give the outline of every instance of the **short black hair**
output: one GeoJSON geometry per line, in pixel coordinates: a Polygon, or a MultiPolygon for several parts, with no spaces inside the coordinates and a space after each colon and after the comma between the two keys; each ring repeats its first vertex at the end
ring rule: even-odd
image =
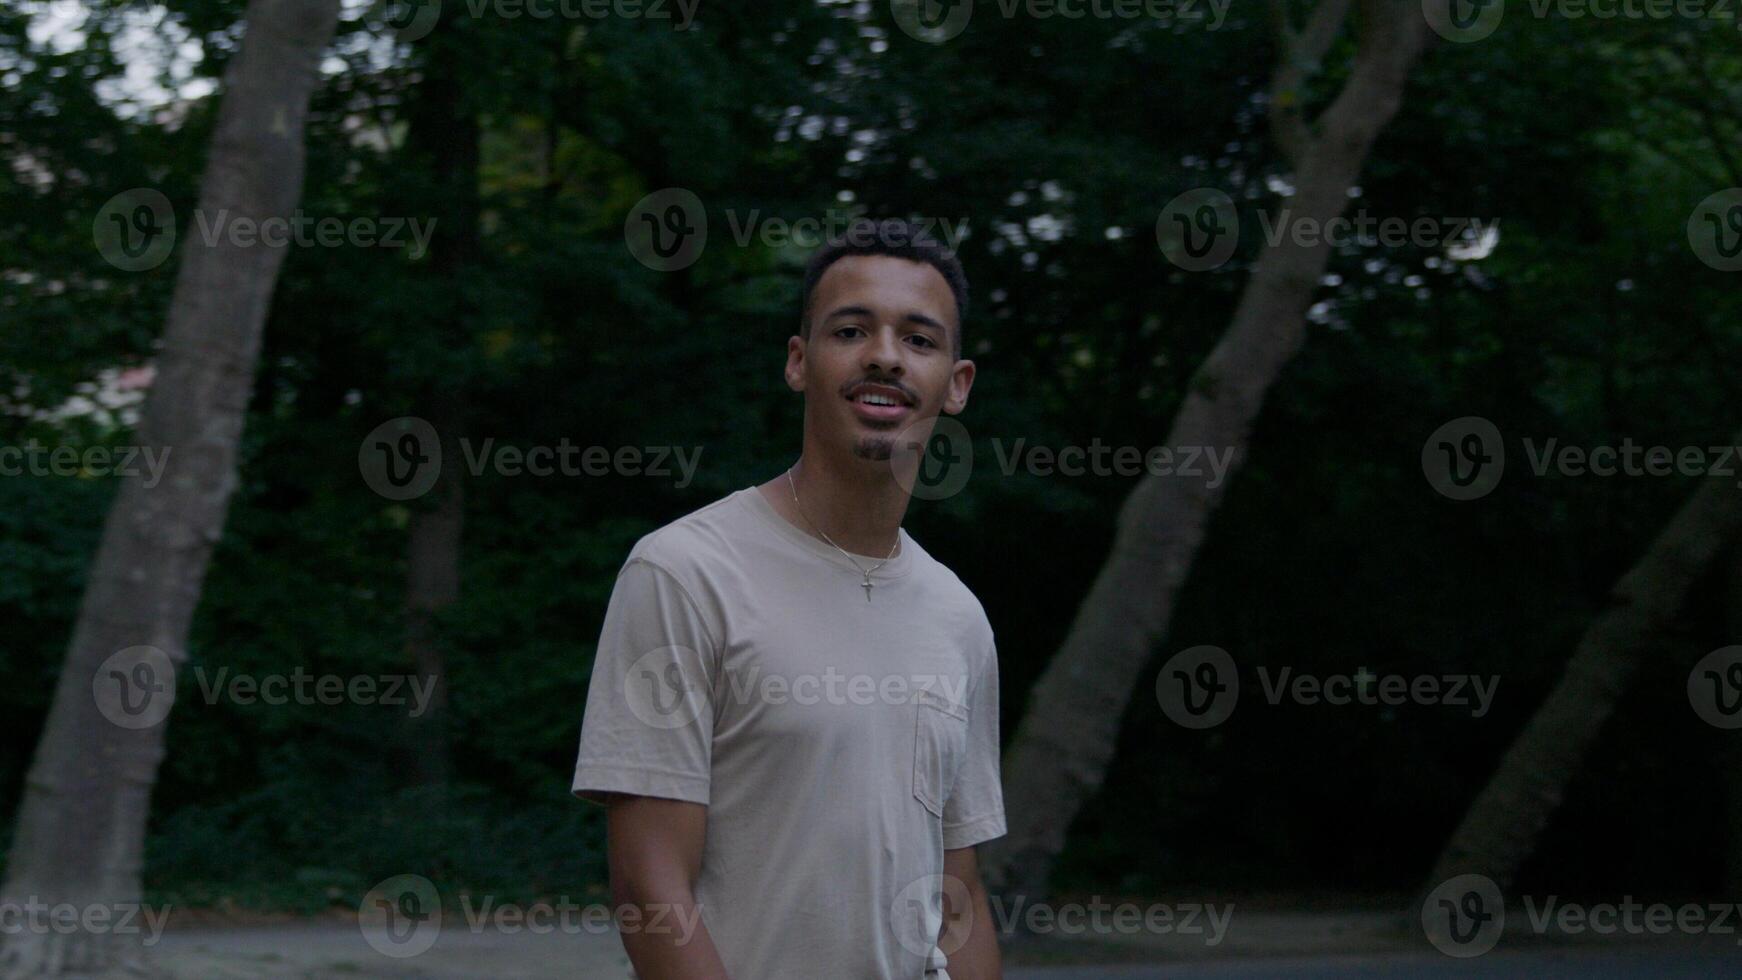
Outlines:
{"type": "Polygon", "coordinates": [[[850,256],[888,256],[928,264],[940,273],[951,290],[957,309],[957,325],[953,342],[953,354],[958,361],[962,357],[964,328],[968,305],[968,285],[961,263],[954,253],[924,230],[906,220],[895,218],[876,220],[860,217],[852,220],[841,234],[830,239],[811,256],[806,265],[802,290],[800,335],[808,339],[812,294],[826,271],[837,260],[850,256]]]}

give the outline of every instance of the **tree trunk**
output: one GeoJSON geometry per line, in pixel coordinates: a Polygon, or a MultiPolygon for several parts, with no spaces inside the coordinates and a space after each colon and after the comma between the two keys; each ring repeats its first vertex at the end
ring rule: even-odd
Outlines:
{"type": "MultiPolygon", "coordinates": [[[[16,908],[31,902],[115,915],[140,903],[143,845],[151,792],[164,751],[164,721],[211,552],[223,525],[236,477],[236,457],[262,332],[284,250],[220,239],[207,246],[190,221],[154,385],[137,427],[140,444],[169,453],[162,483],[148,490],[137,476],[124,478],[106,522],[47,721],[26,781],[1,900],[16,908]]],[[[299,200],[303,174],[303,131],[309,95],[318,82],[320,57],[336,26],[339,0],[251,0],[241,49],[229,67],[198,206],[208,220],[288,216],[299,200]]],[[[0,937],[0,977],[93,976],[146,970],[139,934],[87,926],[77,933],[29,927],[0,937]]]]}
{"type": "Polygon", "coordinates": [[[1612,589],[1607,609],[1587,628],[1557,685],[1503,756],[1488,786],[1478,795],[1438,859],[1426,888],[1466,872],[1487,875],[1504,890],[1511,884],[1561,800],[1565,788],[1648,651],[1655,648],[1679,612],[1690,589],[1735,541],[1742,526],[1742,497],[1728,482],[1707,478],[1655,540],[1644,556],[1612,589]]]}
{"type": "MultiPolygon", "coordinates": [[[[461,46],[474,43],[464,28],[457,25],[425,42],[424,78],[408,107],[406,154],[410,168],[427,168],[429,197],[412,202],[416,210],[433,216],[429,269],[444,300],[427,322],[453,351],[471,349],[476,312],[468,298],[467,279],[477,275],[480,250],[480,168],[482,129],[475,107],[468,103],[464,85],[470,65],[461,46]]],[[[423,716],[407,720],[412,777],[420,785],[444,785],[451,770],[446,645],[437,624],[440,613],[460,598],[466,473],[460,443],[469,428],[469,377],[444,373],[440,365],[435,376],[424,379],[423,403],[443,445],[443,467],[429,498],[414,510],[408,526],[405,594],[407,655],[421,682],[431,686],[431,699],[423,716]]],[[[454,4],[443,15],[452,26],[467,18],[465,9],[454,4]]]]}
{"type": "Polygon", "coordinates": [[[407,651],[422,685],[428,685],[430,696],[422,714],[410,720],[413,772],[419,785],[445,785],[450,771],[447,708],[446,660],[443,642],[435,623],[440,613],[458,599],[461,544],[464,515],[464,484],[459,467],[463,457],[450,449],[444,451],[444,466],[431,494],[433,507],[415,509],[408,524],[406,601],[407,651]]]}
{"type": "MultiPolygon", "coordinates": [[[[1037,683],[1004,763],[1010,834],[987,847],[988,880],[1004,892],[1043,895],[1050,871],[1078,809],[1099,789],[1115,744],[1119,724],[1147,658],[1168,627],[1175,600],[1227,483],[1211,487],[1204,478],[1145,476],[1121,508],[1110,554],[1060,648],[1037,683]]],[[[1425,22],[1416,6],[1391,0],[1364,0],[1359,6],[1359,41],[1349,77],[1311,133],[1299,114],[1298,88],[1331,44],[1347,11],[1347,1],[1322,0],[1305,30],[1296,36],[1277,13],[1282,51],[1273,88],[1272,119],[1277,141],[1295,164],[1297,191],[1283,220],[1325,222],[1341,214],[1373,142],[1398,109],[1410,70],[1425,44],[1425,22]]],[[[1260,255],[1226,332],[1194,377],[1168,436],[1168,445],[1215,448],[1232,453],[1231,473],[1243,462],[1250,431],[1267,391],[1304,341],[1306,312],[1328,261],[1329,244],[1302,246],[1284,237],[1260,255]]]]}

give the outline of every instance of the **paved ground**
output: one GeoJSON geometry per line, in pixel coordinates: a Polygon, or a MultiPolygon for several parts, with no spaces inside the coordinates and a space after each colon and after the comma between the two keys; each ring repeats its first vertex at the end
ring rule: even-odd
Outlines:
{"type": "Polygon", "coordinates": [[[1455,960],[1438,955],[1402,954],[1345,957],[1327,956],[1304,959],[1273,959],[1150,966],[1028,968],[1008,971],[1009,980],[1294,980],[1344,980],[1348,978],[1406,977],[1411,978],[1491,978],[1495,980],[1702,980],[1742,976],[1742,953],[1732,950],[1680,951],[1581,951],[1494,952],[1475,960],[1455,960]]]}
{"type": "MultiPolygon", "coordinates": [[[[1419,940],[1386,930],[1384,916],[1340,914],[1277,914],[1246,922],[1213,949],[1178,936],[1114,942],[1055,941],[1010,952],[1008,980],[1124,980],[1188,978],[1207,980],[1322,980],[1370,977],[1482,977],[1512,980],[1616,980],[1742,977],[1742,949],[1732,938],[1711,936],[1674,942],[1631,940],[1565,944],[1539,941],[1521,948],[1500,948],[1476,959],[1456,960],[1425,948],[1419,940]],[[1108,959],[1141,959],[1141,963],[1110,963],[1108,959]]],[[[355,922],[327,920],[264,926],[171,928],[154,947],[154,960],[184,980],[332,980],[377,977],[389,980],[552,980],[573,978],[615,980],[627,975],[617,936],[580,929],[539,935],[474,928],[462,920],[445,922],[430,948],[409,956],[388,956],[372,946],[355,922]]]]}

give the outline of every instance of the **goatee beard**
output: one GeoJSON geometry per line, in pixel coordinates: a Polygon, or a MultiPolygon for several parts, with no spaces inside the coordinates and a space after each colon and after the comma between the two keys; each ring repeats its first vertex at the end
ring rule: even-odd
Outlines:
{"type": "Polygon", "coordinates": [[[857,442],[854,447],[854,454],[860,458],[875,461],[888,461],[893,454],[894,440],[889,438],[866,437],[857,442]]]}

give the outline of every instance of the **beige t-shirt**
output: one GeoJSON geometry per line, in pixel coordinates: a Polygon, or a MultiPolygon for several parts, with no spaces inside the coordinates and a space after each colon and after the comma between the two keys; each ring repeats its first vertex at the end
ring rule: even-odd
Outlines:
{"type": "MultiPolygon", "coordinates": [[[[993,635],[979,603],[958,578],[901,531],[899,555],[871,575],[874,587],[867,602],[862,573],[836,550],[788,523],[750,486],[641,538],[621,570],[605,617],[587,700],[573,792],[587,799],[617,792],[707,804],[706,842],[696,892],[703,919],[733,980],[915,980],[946,965],[939,948],[943,852],[999,837],[1006,831],[999,772],[998,674],[993,635]]],[[[878,559],[854,556],[866,568],[878,559]]]]}

